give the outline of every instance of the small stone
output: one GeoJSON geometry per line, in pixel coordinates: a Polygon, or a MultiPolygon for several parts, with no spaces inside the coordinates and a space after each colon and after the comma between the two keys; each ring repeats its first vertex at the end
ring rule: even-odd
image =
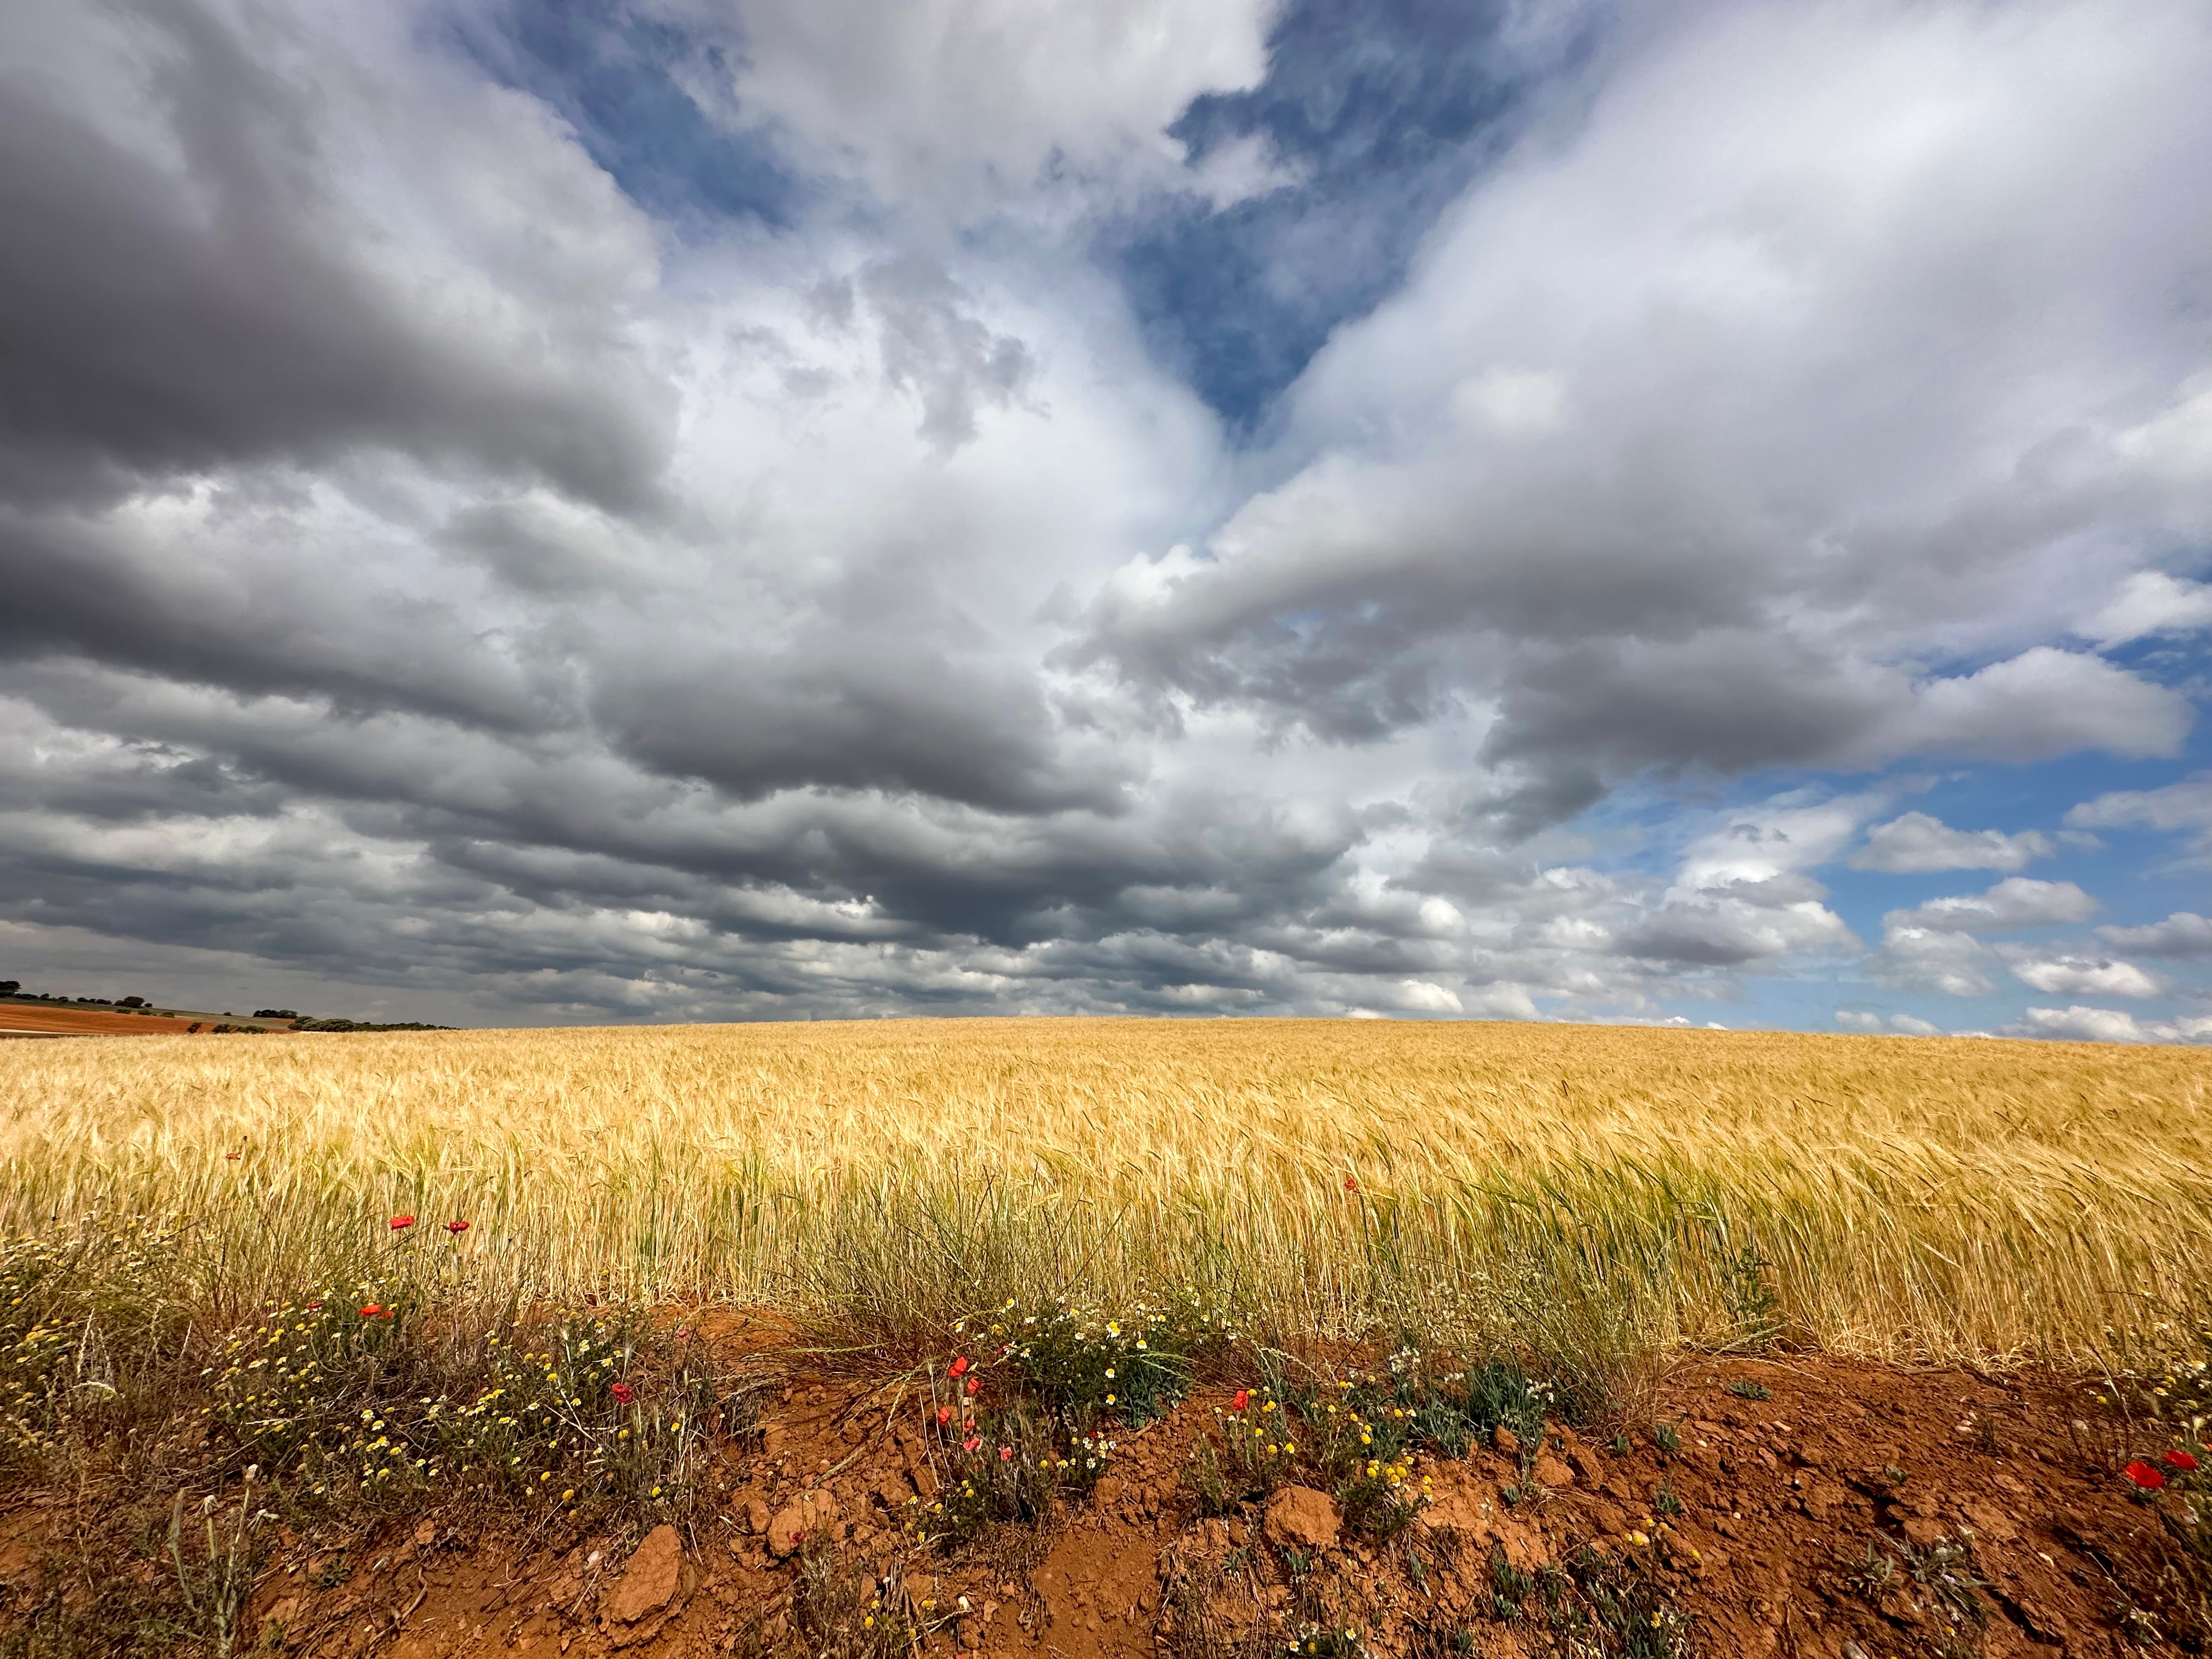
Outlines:
{"type": "Polygon", "coordinates": [[[1547,1449],[1539,1454],[1534,1462],[1531,1472],[1538,1484],[1547,1488],[1562,1488],[1572,1486],[1576,1480],[1575,1473],[1567,1464],[1547,1449]]]}
{"type": "Polygon", "coordinates": [[[836,1499],[826,1491],[817,1489],[802,1495],[777,1511],[769,1520],[768,1541],[771,1553],[780,1558],[794,1553],[807,1535],[835,1528],[839,1513],[836,1499]]]}
{"type": "Polygon", "coordinates": [[[1604,1480],[1604,1466],[1595,1451],[1578,1438],[1562,1434],[1561,1445],[1565,1458],[1575,1470],[1580,1480],[1586,1485],[1595,1487],[1604,1480]]]}
{"type": "Polygon", "coordinates": [[[1334,1499],[1326,1493],[1304,1486],[1285,1486],[1277,1490],[1267,1502],[1264,1529],[1267,1537],[1279,1547],[1295,1547],[1310,1550],[1328,1549],[1336,1545],[1342,1523],[1341,1511],[1334,1499]]]}
{"type": "Polygon", "coordinates": [[[1102,1478],[1097,1482],[1094,1492],[1097,1505],[1102,1509],[1110,1509],[1119,1504],[1124,1494],[1124,1483],[1119,1478],[1109,1475],[1102,1478]]]}
{"type": "Polygon", "coordinates": [[[1505,1425],[1500,1424],[1494,1427],[1492,1437],[1492,1447],[1498,1454],[1508,1456],[1516,1456],[1522,1449],[1518,1435],[1505,1425]]]}
{"type": "Polygon", "coordinates": [[[620,1578],[609,1595],[605,1608],[610,1620],[621,1624],[633,1624],[665,1607],[674,1598],[680,1583],[682,1553],[681,1540],[673,1527],[665,1523],[653,1529],[633,1553],[620,1578]]]}
{"type": "Polygon", "coordinates": [[[766,1534],[770,1522],[770,1510],[764,1498],[756,1497],[748,1501],[744,1507],[744,1516],[748,1532],[756,1536],[766,1534]]]}

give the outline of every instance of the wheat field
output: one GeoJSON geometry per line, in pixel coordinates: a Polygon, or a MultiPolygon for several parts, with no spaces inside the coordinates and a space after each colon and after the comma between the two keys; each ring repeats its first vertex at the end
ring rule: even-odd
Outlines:
{"type": "Polygon", "coordinates": [[[1770,1334],[1901,1360],[2090,1358],[2121,1328],[2191,1310],[2212,1268],[2212,1053],[2187,1049],[1499,1024],[1020,1019],[670,1027],[253,1038],[141,1037],[0,1045],[0,1226],[20,1235],[94,1213],[170,1218],[194,1238],[205,1297],[246,1301],[374,1260],[390,1213],[469,1221],[465,1236],[410,1235],[477,1285],[549,1298],[614,1296],[783,1307],[878,1339],[1020,1295],[1062,1291],[1101,1304],[1187,1285],[1268,1337],[1486,1339],[1614,1350],[1770,1334]]]}

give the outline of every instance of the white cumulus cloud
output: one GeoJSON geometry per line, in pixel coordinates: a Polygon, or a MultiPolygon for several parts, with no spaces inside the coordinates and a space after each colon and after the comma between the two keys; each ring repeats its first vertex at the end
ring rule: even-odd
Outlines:
{"type": "Polygon", "coordinates": [[[2068,956],[2048,957],[2015,957],[2008,963],[2014,977],[2032,988],[2051,995],[2101,995],[2145,999],[2162,995],[2169,988],[2165,981],[2132,963],[2121,960],[2068,956]]]}
{"type": "Polygon", "coordinates": [[[2171,1021],[2142,1021],[2126,1012],[2075,1005],[2065,1008],[2029,1007],[2020,1019],[2003,1026],[2002,1035],[2070,1041],[2134,1043],[2212,1042],[2212,1017],[2190,1017],[2171,1021]]]}
{"type": "Polygon", "coordinates": [[[1924,873],[1973,869],[2017,871],[2033,860],[2049,855],[2054,848],[2051,837],[2034,830],[2009,834],[1994,830],[1963,830],[1952,828],[1929,814],[1916,811],[1869,829],[1864,843],[1848,860],[1853,867],[1889,873],[1924,873]]]}
{"type": "Polygon", "coordinates": [[[2128,577],[2108,601],[2084,623],[2081,631],[2105,649],[2150,635],[2190,632],[2212,627],[2212,585],[2180,580],[2160,571],[2139,571],[2128,577]]]}
{"type": "Polygon", "coordinates": [[[2157,923],[2137,926],[2106,926],[2097,930],[2100,939],[2118,948],[2154,957],[2179,959],[2212,959],[2212,919],[2194,912],[2178,911],[2157,923]]]}
{"type": "Polygon", "coordinates": [[[1933,898],[1910,911],[1893,912],[1887,920],[1903,926],[1972,933],[2003,931],[2085,921],[2098,911],[2099,902],[2073,882],[2054,882],[2011,876],[1978,894],[1933,898]]]}

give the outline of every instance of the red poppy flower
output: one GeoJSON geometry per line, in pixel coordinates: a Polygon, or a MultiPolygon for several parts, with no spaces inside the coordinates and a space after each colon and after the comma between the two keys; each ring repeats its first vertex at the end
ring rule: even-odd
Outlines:
{"type": "Polygon", "coordinates": [[[801,1544],[806,1536],[805,1531],[802,1529],[794,1531],[790,1534],[792,1545],[795,1547],[801,1544]]]}
{"type": "Polygon", "coordinates": [[[384,1310],[380,1304],[371,1303],[362,1307],[359,1311],[361,1316],[366,1319],[374,1319],[382,1317],[384,1310]]]}
{"type": "Polygon", "coordinates": [[[1358,1184],[1355,1177],[1347,1175],[1344,1180],[1343,1186],[1346,1192],[1357,1194],[1359,1190],[1358,1184]]]}
{"type": "Polygon", "coordinates": [[[949,1368],[949,1375],[955,1379],[963,1376],[969,1369],[970,1363],[967,1357],[957,1357],[949,1368]]]}
{"type": "Polygon", "coordinates": [[[614,1399],[619,1403],[626,1404],[630,1402],[634,1396],[634,1390],[626,1382],[617,1382],[611,1385],[610,1392],[614,1399]]]}
{"type": "Polygon", "coordinates": [[[457,1236],[470,1230],[471,1223],[465,1219],[457,1218],[450,1220],[445,1224],[445,1230],[451,1234],[457,1236]]]}
{"type": "Polygon", "coordinates": [[[400,1231],[411,1227],[416,1224],[416,1218],[411,1214],[402,1214],[392,1217],[389,1223],[390,1229],[394,1231],[400,1231]]]}
{"type": "Polygon", "coordinates": [[[306,1310],[311,1312],[318,1312],[323,1310],[325,1304],[323,1301],[318,1300],[306,1304],[306,1310]]]}
{"type": "Polygon", "coordinates": [[[1249,1408],[1249,1389],[1239,1389],[1232,1398],[1232,1408],[1239,1413],[1249,1408]]]}
{"type": "Polygon", "coordinates": [[[951,1406],[939,1406],[936,1412],[936,1421],[940,1426],[949,1424],[953,1414],[951,1406]]]}
{"type": "Polygon", "coordinates": [[[2160,1469],[2141,1460],[2135,1460],[2125,1465],[2122,1472],[2128,1480],[2139,1488],[2148,1491],[2155,1491],[2166,1484],[2166,1477],[2160,1469]]]}
{"type": "Polygon", "coordinates": [[[2172,1449],[2164,1453],[2161,1461],[2171,1468],[2185,1472],[2194,1473],[2199,1468],[2199,1462],[2193,1455],[2179,1449],[2172,1449]]]}
{"type": "Polygon", "coordinates": [[[976,1451],[981,1443],[980,1437],[970,1434],[963,1443],[963,1449],[970,1453],[976,1451]]]}
{"type": "Polygon", "coordinates": [[[1009,1446],[1002,1445],[1000,1449],[1000,1455],[1001,1462],[1010,1461],[1012,1455],[1012,1449],[1009,1446]]]}
{"type": "Polygon", "coordinates": [[[964,1386],[966,1394],[971,1396],[978,1393],[981,1386],[980,1377],[969,1377],[964,1386]]]}

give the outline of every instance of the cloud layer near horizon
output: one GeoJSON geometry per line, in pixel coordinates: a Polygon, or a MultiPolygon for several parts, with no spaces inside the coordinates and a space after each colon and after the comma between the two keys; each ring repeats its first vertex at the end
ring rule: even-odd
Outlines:
{"type": "Polygon", "coordinates": [[[48,9],[0,44],[0,927],[8,974],[152,972],[413,1016],[712,1018],[926,1011],[1360,1012],[1826,1021],[1863,992],[1911,1003],[1847,1012],[1885,1030],[1957,1024],[1943,999],[2028,1034],[2196,1041],[2207,1000],[2200,919],[2164,860],[2202,858],[2212,825],[2196,719],[2212,591],[2212,19],[2185,0],[1972,5],[1705,3],[1620,15],[1592,6],[477,4],[346,10],[238,0],[48,9]],[[2079,766],[2084,781],[2037,822],[1954,823],[1916,804],[1940,778],[2079,766]],[[2160,838],[2124,905],[2053,871],[2102,836],[2160,838]],[[1838,881],[1948,877],[1950,890],[1839,901],[1838,881]],[[1826,986],[1828,1005],[1759,1003],[1759,984],[1826,986]]]}

